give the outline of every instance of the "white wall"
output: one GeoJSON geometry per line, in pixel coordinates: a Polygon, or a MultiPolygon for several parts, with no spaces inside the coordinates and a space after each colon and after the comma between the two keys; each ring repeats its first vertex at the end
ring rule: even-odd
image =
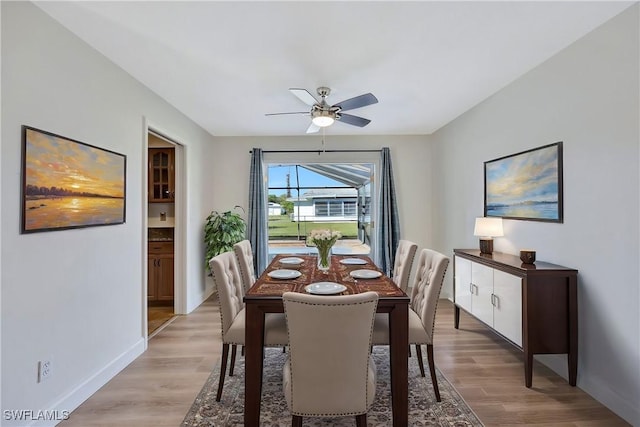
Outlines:
{"type": "MultiPolygon", "coordinates": [[[[477,247],[478,243],[473,234],[474,217],[483,216],[483,162],[506,155],[558,141],[564,141],[564,224],[509,220],[505,220],[505,237],[494,240],[496,250],[515,254],[522,247],[536,248],[538,259],[579,269],[579,354],[578,385],[634,425],[640,425],[640,382],[639,251],[639,53],[638,4],[588,35],[432,135],[434,143],[434,199],[438,200],[433,217],[437,246],[450,254],[454,248],[477,247]]],[[[541,360],[566,377],[566,356],[544,356],[541,360]]],[[[447,294],[451,294],[452,279],[447,280],[447,294]]]]}
{"type": "MultiPolygon", "coordinates": [[[[48,409],[71,410],[145,349],[143,308],[146,304],[145,281],[144,221],[146,168],[144,162],[145,119],[185,144],[187,193],[185,252],[189,263],[186,268],[188,306],[192,310],[211,289],[206,287],[203,263],[202,225],[213,201],[211,168],[208,161],[213,155],[212,137],[164,101],[59,25],[30,2],[2,2],[2,66],[1,227],[2,243],[1,262],[2,344],[2,409],[48,409]],[[21,128],[23,123],[127,155],[127,175],[126,224],[120,225],[20,235],[21,128]],[[40,384],[36,382],[37,360],[52,359],[53,371],[51,378],[40,384]]],[[[5,425],[25,425],[23,421],[5,425]]]]}

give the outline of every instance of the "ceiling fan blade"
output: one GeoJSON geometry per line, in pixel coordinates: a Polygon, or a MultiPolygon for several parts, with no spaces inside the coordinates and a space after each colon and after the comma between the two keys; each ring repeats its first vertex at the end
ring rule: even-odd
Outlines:
{"type": "Polygon", "coordinates": [[[345,100],[334,105],[331,107],[339,107],[343,111],[360,108],[369,105],[377,103],[378,99],[371,93],[367,93],[356,97],[345,100]]]}
{"type": "Polygon", "coordinates": [[[352,125],[356,126],[363,127],[370,123],[372,121],[371,120],[349,114],[339,113],[337,119],[338,121],[352,125]]]}
{"type": "Polygon", "coordinates": [[[272,113],[268,113],[264,114],[267,116],[278,115],[284,115],[303,114],[310,114],[309,111],[304,111],[306,112],[286,112],[272,113]]]}
{"type": "Polygon", "coordinates": [[[308,128],[306,132],[307,134],[312,133],[317,133],[320,129],[320,127],[316,125],[312,122],[308,128]]]}
{"type": "Polygon", "coordinates": [[[318,102],[314,96],[309,92],[305,89],[297,88],[289,88],[290,92],[300,99],[301,101],[310,106],[314,105],[318,102]]]}

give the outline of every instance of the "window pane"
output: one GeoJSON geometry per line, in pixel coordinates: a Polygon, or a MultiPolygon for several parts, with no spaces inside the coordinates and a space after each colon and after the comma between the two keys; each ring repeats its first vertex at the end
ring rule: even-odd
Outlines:
{"type": "Polygon", "coordinates": [[[269,252],[271,256],[277,253],[312,253],[313,249],[305,245],[306,238],[312,229],[330,229],[339,231],[342,235],[338,245],[343,253],[369,253],[368,245],[360,245],[361,239],[358,223],[358,186],[367,185],[366,179],[372,176],[372,164],[313,163],[305,164],[280,164],[272,163],[267,165],[269,213],[267,218],[268,224],[269,252]],[[279,208],[286,211],[285,214],[277,214],[279,208]]]}
{"type": "Polygon", "coordinates": [[[316,201],[315,204],[315,212],[316,216],[329,216],[327,202],[325,201],[316,201]]]}
{"type": "Polygon", "coordinates": [[[336,200],[331,200],[333,201],[329,201],[329,216],[342,216],[342,201],[336,200]]]}
{"type": "Polygon", "coordinates": [[[356,216],[356,202],[354,201],[345,201],[344,204],[344,215],[347,216],[356,216]]]}

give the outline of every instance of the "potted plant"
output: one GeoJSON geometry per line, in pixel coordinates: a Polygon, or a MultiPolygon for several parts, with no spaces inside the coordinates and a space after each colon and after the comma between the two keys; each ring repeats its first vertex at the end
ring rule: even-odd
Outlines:
{"type": "MultiPolygon", "coordinates": [[[[230,211],[220,213],[217,211],[212,211],[206,220],[204,231],[204,239],[206,247],[205,254],[205,262],[207,271],[209,271],[209,260],[215,256],[233,249],[234,244],[245,239],[246,224],[243,218],[237,213],[230,211]]],[[[241,208],[239,205],[233,208],[241,208]]]]}

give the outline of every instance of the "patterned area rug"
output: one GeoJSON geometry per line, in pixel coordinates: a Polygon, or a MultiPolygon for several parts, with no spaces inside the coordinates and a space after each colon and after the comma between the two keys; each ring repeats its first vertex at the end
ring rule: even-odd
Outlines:
{"type": "MultiPolygon", "coordinates": [[[[449,382],[437,371],[438,381],[442,402],[436,402],[427,366],[427,376],[423,378],[420,374],[415,353],[409,359],[409,426],[484,426],[449,382]]],[[[239,357],[236,361],[236,368],[233,377],[226,376],[221,402],[215,402],[219,373],[219,364],[213,371],[198,395],[182,423],[182,427],[230,427],[243,426],[244,384],[244,357],[239,357]]],[[[265,349],[265,361],[260,426],[277,427],[291,426],[291,419],[282,389],[282,369],[286,356],[280,348],[265,349]]],[[[382,427],[392,426],[388,347],[374,347],[374,355],[378,373],[378,379],[375,402],[367,415],[368,426],[382,427]]],[[[355,426],[355,417],[326,419],[322,418],[304,418],[304,427],[355,426]]]]}

